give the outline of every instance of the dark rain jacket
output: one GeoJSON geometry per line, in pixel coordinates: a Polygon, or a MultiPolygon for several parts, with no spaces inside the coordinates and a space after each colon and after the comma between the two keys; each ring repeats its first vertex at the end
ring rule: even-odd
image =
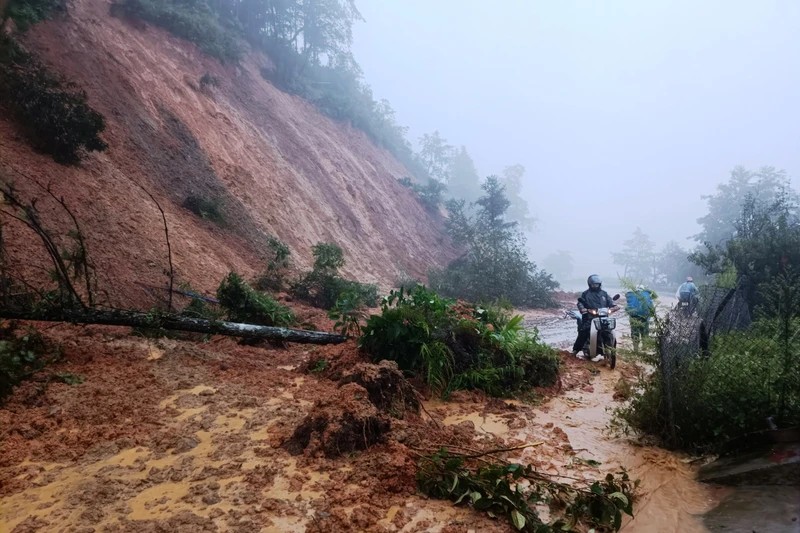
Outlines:
{"type": "Polygon", "coordinates": [[[578,308],[583,315],[590,309],[609,308],[614,307],[614,302],[605,290],[594,291],[588,288],[578,299],[578,308]]]}

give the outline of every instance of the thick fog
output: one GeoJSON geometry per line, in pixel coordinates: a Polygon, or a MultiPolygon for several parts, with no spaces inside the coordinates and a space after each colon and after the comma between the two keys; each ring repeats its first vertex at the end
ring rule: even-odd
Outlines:
{"type": "Polygon", "coordinates": [[[500,172],[505,166],[520,163],[526,167],[525,196],[539,224],[529,238],[537,260],[556,250],[569,250],[575,258],[576,273],[598,272],[612,279],[618,270],[609,256],[639,226],[660,246],[672,238],[687,247],[694,244],[686,239],[699,231],[696,219],[706,212],[701,195],[711,193],[736,164],[754,168],[765,165],[786,169],[796,186],[800,171],[800,33],[800,1],[584,1],[358,0],[357,4],[366,21],[356,26],[354,53],[377,97],[389,99],[412,140],[437,129],[453,145],[466,145],[482,176],[500,172]]]}

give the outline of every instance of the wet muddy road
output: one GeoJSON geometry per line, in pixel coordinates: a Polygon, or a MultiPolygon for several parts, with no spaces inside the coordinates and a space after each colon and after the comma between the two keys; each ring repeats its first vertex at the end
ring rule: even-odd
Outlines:
{"type": "MultiPolygon", "coordinates": [[[[511,531],[508,525],[467,509],[424,498],[416,491],[414,460],[405,446],[429,440],[430,426],[424,421],[394,421],[391,441],[365,451],[330,460],[316,454],[290,455],[281,446],[318,401],[336,394],[337,384],[302,368],[312,356],[348,364],[358,356],[352,346],[281,350],[244,347],[224,338],[205,344],[178,341],[133,339],[124,332],[98,327],[62,331],[66,354],[62,369],[87,378],[80,386],[25,384],[0,414],[0,532],[67,531],[127,531],[377,531],[436,532],[511,531]]],[[[448,403],[432,399],[424,404],[438,425],[451,429],[476,448],[500,440],[510,446],[537,443],[514,458],[548,473],[592,481],[625,466],[633,478],[642,480],[642,496],[635,507],[636,519],[624,522],[625,532],[704,531],[700,517],[718,502],[711,488],[694,481],[694,470],[682,457],[642,445],[608,431],[614,391],[621,375],[632,379],[632,367],[622,362],[616,372],[589,362],[567,359],[563,370],[561,394],[540,405],[459,392],[448,403]]],[[[527,314],[528,324],[540,326],[549,343],[562,346],[573,341],[574,324],[551,311],[527,314]]]]}
{"type": "MultiPolygon", "coordinates": [[[[540,408],[536,418],[539,423],[551,424],[562,429],[574,450],[581,450],[580,458],[602,463],[597,468],[603,472],[614,472],[624,467],[632,477],[641,481],[641,496],[635,508],[635,519],[626,521],[622,531],[635,532],[707,532],[701,516],[718,505],[720,492],[695,480],[696,471],[689,458],[655,447],[643,446],[612,427],[612,410],[622,405],[613,398],[619,379],[634,380],[635,369],[623,360],[614,372],[601,363],[582,362],[596,372],[589,386],[575,389],[551,400],[540,408]]],[[[526,311],[526,326],[539,328],[541,338],[549,344],[562,349],[570,349],[576,335],[575,320],[563,318],[563,311],[526,311]]],[[[624,313],[617,313],[619,343],[623,346],[629,345],[629,323],[624,313]]],[[[671,302],[662,302],[663,307],[669,306],[671,302]]]]}

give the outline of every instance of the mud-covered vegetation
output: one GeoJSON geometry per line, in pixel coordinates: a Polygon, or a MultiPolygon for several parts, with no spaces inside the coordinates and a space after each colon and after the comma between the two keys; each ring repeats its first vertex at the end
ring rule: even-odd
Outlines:
{"type": "Polygon", "coordinates": [[[457,389],[480,389],[491,395],[503,396],[531,387],[552,385],[558,377],[558,359],[554,351],[539,341],[535,332],[523,329],[521,316],[511,317],[507,312],[470,306],[445,299],[423,286],[418,286],[407,292],[403,290],[393,291],[382,300],[381,314],[370,316],[360,340],[361,347],[377,362],[384,359],[395,361],[404,372],[419,377],[436,392],[445,397],[457,389]]]}
{"type": "Polygon", "coordinates": [[[548,307],[553,305],[552,291],[558,287],[558,283],[547,273],[540,269],[529,259],[525,250],[525,237],[518,227],[518,223],[509,219],[507,215],[511,203],[506,196],[504,187],[496,177],[490,175],[482,187],[484,195],[476,201],[477,211],[473,218],[466,209],[465,201],[451,201],[448,205],[449,210],[448,229],[455,243],[466,248],[466,253],[443,270],[434,270],[429,273],[430,284],[438,292],[446,296],[461,298],[471,301],[487,302],[503,298],[518,306],[537,307],[548,307]]]}
{"type": "Polygon", "coordinates": [[[634,492],[637,484],[631,480],[626,472],[621,472],[616,476],[609,473],[604,480],[581,486],[557,482],[537,471],[533,466],[507,462],[496,458],[496,454],[489,453],[463,454],[443,449],[421,459],[417,479],[420,490],[431,497],[450,500],[457,505],[468,505],[493,517],[500,516],[509,521],[517,531],[533,533],[547,533],[559,531],[575,531],[587,527],[594,531],[618,531],[621,527],[623,513],[633,516],[634,492]],[[543,520],[536,509],[536,505],[547,505],[554,515],[549,522],[543,520]]]}
{"type": "Polygon", "coordinates": [[[68,164],[77,163],[86,151],[104,151],[108,146],[99,136],[105,127],[104,117],[88,105],[86,94],[72,83],[53,73],[11,36],[1,35],[0,40],[0,100],[35,149],[52,156],[57,162],[68,164]]]}

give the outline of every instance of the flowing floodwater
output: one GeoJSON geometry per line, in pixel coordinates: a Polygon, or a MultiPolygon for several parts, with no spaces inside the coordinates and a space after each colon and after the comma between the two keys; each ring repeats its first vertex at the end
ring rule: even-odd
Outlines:
{"type": "MultiPolygon", "coordinates": [[[[695,468],[689,458],[651,446],[642,446],[631,439],[615,435],[610,429],[612,410],[620,404],[613,399],[614,389],[620,377],[619,373],[604,366],[596,366],[599,371],[590,387],[571,391],[548,402],[537,414],[537,423],[561,428],[566,434],[573,449],[580,450],[583,457],[599,462],[604,472],[626,469],[632,478],[640,480],[641,495],[635,507],[635,518],[626,522],[622,531],[651,532],[707,532],[701,516],[716,506],[722,494],[719,490],[697,481],[695,468]]],[[[563,318],[563,313],[548,311],[526,314],[526,325],[539,328],[541,340],[560,348],[568,348],[574,339],[576,332],[574,320],[563,318]]],[[[619,316],[618,321],[618,334],[622,334],[621,342],[625,344],[629,328],[626,316],[619,316]]],[[[662,300],[661,305],[668,306],[671,302],[662,300]]]]}

